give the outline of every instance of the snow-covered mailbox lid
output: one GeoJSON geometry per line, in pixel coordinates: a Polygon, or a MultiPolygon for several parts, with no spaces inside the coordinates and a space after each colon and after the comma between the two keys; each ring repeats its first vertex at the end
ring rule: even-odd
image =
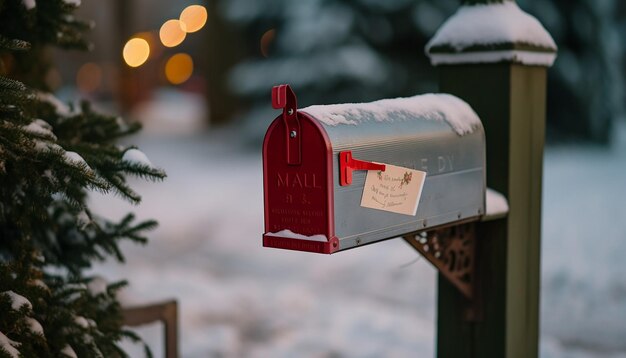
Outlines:
{"type": "Polygon", "coordinates": [[[263,160],[265,223],[263,246],[328,254],[413,232],[480,217],[485,211],[485,137],[481,122],[469,105],[457,97],[445,94],[431,94],[359,104],[312,106],[298,110],[294,93],[288,85],[274,87],[272,95],[274,108],[283,108],[283,114],[276,118],[268,128],[263,145],[263,160]],[[427,172],[415,215],[400,214],[361,206],[367,169],[379,170],[386,165],[393,165],[427,172]]]}

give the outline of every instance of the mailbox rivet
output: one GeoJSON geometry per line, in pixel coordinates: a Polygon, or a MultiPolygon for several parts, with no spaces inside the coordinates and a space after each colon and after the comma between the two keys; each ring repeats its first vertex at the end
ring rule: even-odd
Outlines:
{"type": "Polygon", "coordinates": [[[294,130],[290,132],[290,136],[291,138],[295,138],[297,136],[297,132],[294,130]]]}
{"type": "Polygon", "coordinates": [[[288,108],[288,115],[291,115],[289,116],[293,115],[294,111],[291,107],[289,110],[288,108]]]}

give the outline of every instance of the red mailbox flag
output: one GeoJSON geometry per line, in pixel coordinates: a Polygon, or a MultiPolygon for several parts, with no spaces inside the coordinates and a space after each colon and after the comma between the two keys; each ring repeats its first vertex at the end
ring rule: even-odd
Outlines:
{"type": "Polygon", "coordinates": [[[297,113],[297,99],[293,91],[289,85],[280,85],[272,88],[272,106],[276,109],[283,109],[283,114],[282,114],[285,125],[286,145],[287,143],[286,154],[286,160],[289,165],[297,165],[301,164],[301,128],[297,113]]]}

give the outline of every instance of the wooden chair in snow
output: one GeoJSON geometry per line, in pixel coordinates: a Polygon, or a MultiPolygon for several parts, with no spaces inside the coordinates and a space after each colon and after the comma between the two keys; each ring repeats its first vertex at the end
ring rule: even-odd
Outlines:
{"type": "Polygon", "coordinates": [[[138,326],[161,321],[164,325],[165,347],[165,358],[178,358],[178,305],[176,300],[170,300],[164,302],[132,307],[126,307],[122,309],[124,320],[124,324],[128,326],[138,326]]]}

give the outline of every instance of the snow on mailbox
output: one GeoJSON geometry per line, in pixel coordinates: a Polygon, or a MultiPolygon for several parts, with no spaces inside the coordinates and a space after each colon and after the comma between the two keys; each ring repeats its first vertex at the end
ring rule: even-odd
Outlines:
{"type": "Polygon", "coordinates": [[[297,109],[296,96],[287,84],[272,89],[273,107],[284,111],[268,127],[263,146],[263,159],[265,226],[263,246],[328,254],[386,239],[477,218],[485,213],[485,137],[481,122],[470,106],[459,98],[446,94],[430,94],[358,104],[323,105],[297,109]]]}

